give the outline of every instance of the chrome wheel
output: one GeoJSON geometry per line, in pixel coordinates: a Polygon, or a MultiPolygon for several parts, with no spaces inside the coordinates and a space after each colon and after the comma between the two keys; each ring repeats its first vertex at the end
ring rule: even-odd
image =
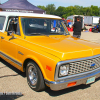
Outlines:
{"type": "Polygon", "coordinates": [[[28,85],[31,86],[29,87],[36,91],[40,91],[44,89],[45,89],[46,86],[45,85],[44,79],[41,71],[39,67],[35,62],[31,61],[29,61],[26,66],[26,73],[28,85]]]}
{"type": "Polygon", "coordinates": [[[36,70],[35,66],[31,65],[29,65],[28,73],[29,77],[29,79],[32,85],[36,85],[37,83],[37,77],[38,79],[37,72],[37,68],[36,70]]]}

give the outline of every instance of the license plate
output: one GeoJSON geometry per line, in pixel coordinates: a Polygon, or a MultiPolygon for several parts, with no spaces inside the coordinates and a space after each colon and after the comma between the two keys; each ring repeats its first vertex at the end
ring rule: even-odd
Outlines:
{"type": "Polygon", "coordinates": [[[87,84],[91,83],[95,81],[95,77],[94,77],[87,79],[86,85],[87,84]]]}

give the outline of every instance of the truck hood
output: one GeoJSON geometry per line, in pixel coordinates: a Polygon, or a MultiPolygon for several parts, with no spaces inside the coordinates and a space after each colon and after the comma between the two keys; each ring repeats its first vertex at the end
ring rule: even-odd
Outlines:
{"type": "Polygon", "coordinates": [[[38,46],[40,50],[41,50],[52,55],[57,57],[61,60],[67,60],[79,58],[85,57],[89,57],[91,56],[100,54],[100,44],[95,43],[80,39],[75,38],[71,36],[39,36],[35,37],[31,36],[32,37],[26,37],[26,41],[27,40],[31,43],[38,46]]]}

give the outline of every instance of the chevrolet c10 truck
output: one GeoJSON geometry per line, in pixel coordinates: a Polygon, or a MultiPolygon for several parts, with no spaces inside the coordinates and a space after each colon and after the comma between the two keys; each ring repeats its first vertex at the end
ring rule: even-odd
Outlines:
{"type": "Polygon", "coordinates": [[[100,44],[94,43],[84,40],[76,38],[70,35],[63,22],[61,17],[56,16],[52,15],[42,14],[29,13],[15,12],[2,12],[4,11],[0,12],[0,57],[21,71],[26,73],[28,86],[29,85],[34,91],[39,91],[43,90],[47,86],[51,88],[49,89],[56,91],[67,88],[82,84],[89,84],[95,81],[96,78],[100,77],[100,44]]]}

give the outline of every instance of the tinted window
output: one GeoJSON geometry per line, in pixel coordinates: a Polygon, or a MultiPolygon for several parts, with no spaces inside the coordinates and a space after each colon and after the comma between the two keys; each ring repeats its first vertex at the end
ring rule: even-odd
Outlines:
{"type": "Polygon", "coordinates": [[[4,25],[5,19],[5,17],[4,16],[0,16],[0,30],[2,30],[4,25]]]}

